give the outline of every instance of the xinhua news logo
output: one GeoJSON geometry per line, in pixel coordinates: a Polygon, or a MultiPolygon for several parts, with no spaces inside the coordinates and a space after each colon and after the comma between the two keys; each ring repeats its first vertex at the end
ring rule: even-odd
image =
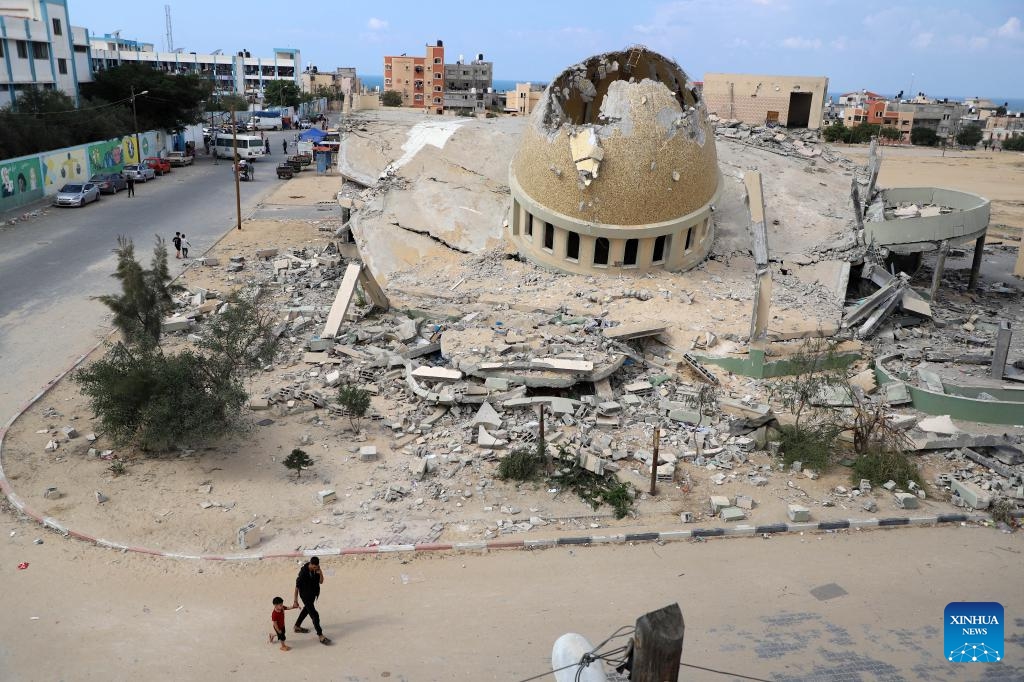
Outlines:
{"type": "Polygon", "coordinates": [[[949,662],[970,663],[1001,662],[1004,651],[1004,608],[999,602],[952,602],[947,605],[944,612],[944,638],[945,656],[949,662]]]}

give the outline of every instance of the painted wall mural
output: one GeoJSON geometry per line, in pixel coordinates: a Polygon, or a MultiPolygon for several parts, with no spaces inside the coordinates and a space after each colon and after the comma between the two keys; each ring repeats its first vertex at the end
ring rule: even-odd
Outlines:
{"type": "Polygon", "coordinates": [[[38,157],[29,157],[0,163],[0,210],[7,210],[44,197],[42,176],[38,157]]]}
{"type": "Polygon", "coordinates": [[[134,136],[127,136],[122,138],[118,138],[90,144],[88,148],[89,165],[93,174],[104,172],[120,172],[125,164],[136,163],[138,159],[134,136]]]}
{"type": "Polygon", "coordinates": [[[43,155],[41,160],[44,185],[44,190],[48,193],[54,192],[67,183],[85,181],[91,176],[86,155],[86,148],[80,147],[43,155]]]}

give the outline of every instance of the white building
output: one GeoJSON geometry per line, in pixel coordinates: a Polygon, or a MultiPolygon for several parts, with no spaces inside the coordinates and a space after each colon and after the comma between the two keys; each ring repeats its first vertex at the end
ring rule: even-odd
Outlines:
{"type": "Polygon", "coordinates": [[[18,93],[33,87],[60,90],[78,101],[79,93],[78,83],[92,81],[87,28],[71,26],[66,0],[3,0],[0,4],[0,57],[4,63],[0,67],[0,107],[16,104],[18,93]]]}
{"type": "Polygon", "coordinates": [[[90,37],[92,66],[95,71],[111,68],[126,63],[145,63],[169,73],[182,74],[195,73],[215,80],[217,91],[221,93],[233,92],[242,95],[260,95],[267,82],[275,80],[285,80],[300,84],[301,66],[300,50],[291,48],[275,48],[272,57],[253,57],[246,49],[233,54],[220,54],[219,50],[209,54],[203,54],[181,50],[163,52],[155,50],[153,44],[134,41],[110,34],[90,37]]]}

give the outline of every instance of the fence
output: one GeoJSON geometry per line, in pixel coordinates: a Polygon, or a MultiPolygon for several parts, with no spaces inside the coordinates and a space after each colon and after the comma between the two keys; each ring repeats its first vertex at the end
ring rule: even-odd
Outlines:
{"type": "Polygon", "coordinates": [[[172,143],[170,138],[164,131],[148,131],[140,134],[138,144],[142,147],[140,156],[136,147],[136,136],[132,135],[0,161],[0,212],[16,208],[54,194],[65,184],[86,181],[94,174],[120,172],[126,164],[138,163],[140,159],[149,156],[159,156],[172,143]]]}

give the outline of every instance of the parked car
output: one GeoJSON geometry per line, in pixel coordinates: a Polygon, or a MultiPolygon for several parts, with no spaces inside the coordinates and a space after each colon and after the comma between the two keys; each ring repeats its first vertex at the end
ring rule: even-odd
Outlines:
{"type": "Polygon", "coordinates": [[[140,164],[132,164],[124,166],[123,173],[126,177],[131,176],[136,182],[145,182],[156,177],[156,173],[153,169],[146,165],[140,164]]]}
{"type": "Polygon", "coordinates": [[[181,167],[190,165],[194,162],[194,157],[182,151],[172,151],[168,153],[167,160],[172,167],[181,167]]]}
{"type": "Polygon", "coordinates": [[[119,190],[126,189],[127,183],[125,177],[119,173],[110,173],[108,174],[99,174],[93,175],[88,182],[98,185],[101,194],[116,194],[119,190]]]}
{"type": "Polygon", "coordinates": [[[143,163],[153,169],[157,175],[162,175],[171,172],[171,164],[165,159],[158,157],[148,157],[143,160],[143,163]]]}
{"type": "Polygon", "coordinates": [[[53,204],[56,206],[83,206],[87,203],[99,201],[100,197],[100,190],[98,185],[90,182],[78,184],[67,184],[62,187],[55,196],[53,204]]]}

